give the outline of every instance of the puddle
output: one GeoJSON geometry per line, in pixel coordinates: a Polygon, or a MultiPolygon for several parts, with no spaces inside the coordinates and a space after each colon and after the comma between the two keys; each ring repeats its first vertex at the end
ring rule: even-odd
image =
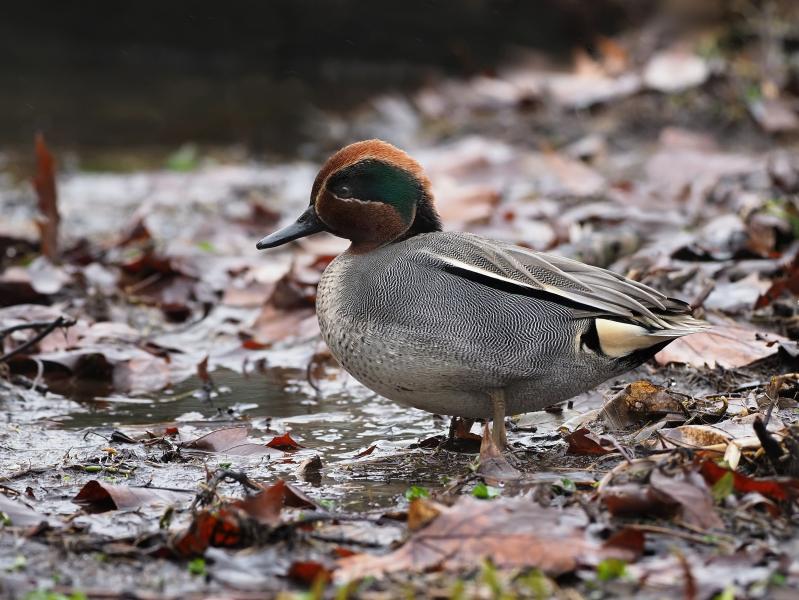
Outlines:
{"type": "MultiPolygon", "coordinates": [[[[252,477],[273,480],[277,475],[297,482],[311,494],[349,510],[366,510],[395,505],[411,484],[435,488],[474,459],[474,455],[414,449],[416,442],[447,431],[448,419],[396,404],[370,392],[349,378],[325,382],[321,394],[306,383],[303,369],[274,368],[246,376],[224,369],[213,372],[213,379],[220,392],[209,402],[202,396],[200,380],[193,378],[153,397],[113,397],[60,403],[68,409],[60,415],[48,414],[46,434],[53,446],[71,447],[75,453],[96,448],[95,434],[107,437],[116,429],[135,435],[170,423],[178,426],[181,440],[189,440],[216,429],[244,424],[250,426],[250,440],[265,442],[287,430],[304,448],[283,458],[228,456],[223,453],[207,455],[209,467],[230,462],[231,468],[246,470],[252,477]],[[297,469],[301,462],[318,455],[324,467],[319,477],[303,477],[297,469]],[[366,456],[358,456],[373,445],[375,449],[366,456]]],[[[570,418],[596,407],[600,394],[580,398],[561,413],[531,413],[518,422],[524,429],[515,435],[529,446],[544,449],[558,443],[556,429],[570,418]]],[[[175,484],[176,477],[189,488],[202,478],[202,466],[188,464],[177,476],[171,468],[156,469],[147,476],[154,485],[175,484]]]]}
{"type": "Polygon", "coordinates": [[[245,423],[251,426],[250,438],[257,441],[266,441],[287,430],[304,448],[281,461],[259,469],[264,458],[235,457],[211,455],[208,462],[232,462],[237,467],[255,468],[254,473],[269,476],[265,470],[276,471],[290,479],[302,479],[295,475],[296,467],[307,458],[319,455],[324,466],[321,478],[305,483],[313,487],[324,488],[324,497],[348,503],[356,502],[363,509],[394,504],[411,484],[434,485],[440,482],[439,474],[387,480],[385,469],[376,469],[372,478],[369,469],[357,473],[355,480],[348,468],[358,454],[374,445],[368,459],[392,456],[401,452],[413,454],[408,448],[419,440],[446,430],[447,421],[416,409],[404,407],[373,394],[350,379],[336,390],[317,394],[304,380],[304,371],[284,369],[274,369],[246,376],[224,369],[213,373],[214,382],[222,392],[208,403],[199,392],[202,383],[193,377],[168,392],[149,398],[110,398],[79,402],[79,408],[58,419],[60,430],[84,433],[88,430],[107,436],[112,430],[137,431],[173,423],[179,427],[182,439],[190,439],[212,430],[245,423]]]}

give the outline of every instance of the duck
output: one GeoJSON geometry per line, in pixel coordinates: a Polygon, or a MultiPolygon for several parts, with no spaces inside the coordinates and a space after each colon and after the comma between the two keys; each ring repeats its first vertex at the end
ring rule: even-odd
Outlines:
{"type": "Polygon", "coordinates": [[[259,250],[277,247],[323,231],[350,241],[350,246],[326,267],[317,286],[316,310],[322,337],[341,367],[366,387],[396,403],[459,419],[492,421],[491,439],[500,448],[507,447],[505,417],[543,409],[578,395],[641,364],[677,338],[702,331],[707,323],[694,317],[690,305],[615,272],[570,259],[465,232],[444,231],[434,201],[431,185],[421,165],[404,151],[384,141],[375,139],[354,142],[335,153],[324,164],[312,184],[309,205],[296,221],[256,242],[259,250]]]}

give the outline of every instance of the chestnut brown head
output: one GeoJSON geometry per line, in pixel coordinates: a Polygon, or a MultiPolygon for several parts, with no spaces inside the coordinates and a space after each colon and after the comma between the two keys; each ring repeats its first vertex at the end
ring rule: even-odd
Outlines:
{"type": "Polygon", "coordinates": [[[437,231],[441,229],[440,221],[433,206],[429,183],[420,165],[403,151],[381,140],[366,140],[349,145],[332,156],[321,169],[314,182],[308,209],[291,225],[262,239],[256,246],[260,249],[274,247],[295,239],[321,231],[327,231],[352,241],[354,251],[367,251],[427,231],[437,231]]]}

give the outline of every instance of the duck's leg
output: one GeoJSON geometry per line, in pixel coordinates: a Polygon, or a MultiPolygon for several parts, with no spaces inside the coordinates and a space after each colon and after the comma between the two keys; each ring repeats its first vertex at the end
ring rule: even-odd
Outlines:
{"type": "Polygon", "coordinates": [[[501,450],[505,448],[507,444],[505,425],[506,404],[505,399],[505,393],[503,389],[498,389],[490,393],[493,411],[493,430],[492,434],[495,445],[501,450]]]}

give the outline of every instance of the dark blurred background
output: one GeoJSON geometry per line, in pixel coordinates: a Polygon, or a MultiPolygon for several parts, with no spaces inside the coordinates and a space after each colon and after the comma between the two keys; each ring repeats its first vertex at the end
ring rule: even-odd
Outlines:
{"type": "Polygon", "coordinates": [[[69,149],[159,146],[174,147],[186,141],[211,144],[243,144],[249,152],[286,154],[310,136],[306,121],[314,111],[346,111],[379,92],[409,90],[444,76],[465,76],[490,71],[520,49],[535,49],[566,61],[575,47],[590,48],[599,35],[608,36],[637,25],[657,3],[647,0],[423,0],[377,1],[336,0],[198,1],[188,2],[14,2],[3,5],[0,34],[0,149],[29,148],[34,130],[45,131],[52,144],[69,149]]]}

